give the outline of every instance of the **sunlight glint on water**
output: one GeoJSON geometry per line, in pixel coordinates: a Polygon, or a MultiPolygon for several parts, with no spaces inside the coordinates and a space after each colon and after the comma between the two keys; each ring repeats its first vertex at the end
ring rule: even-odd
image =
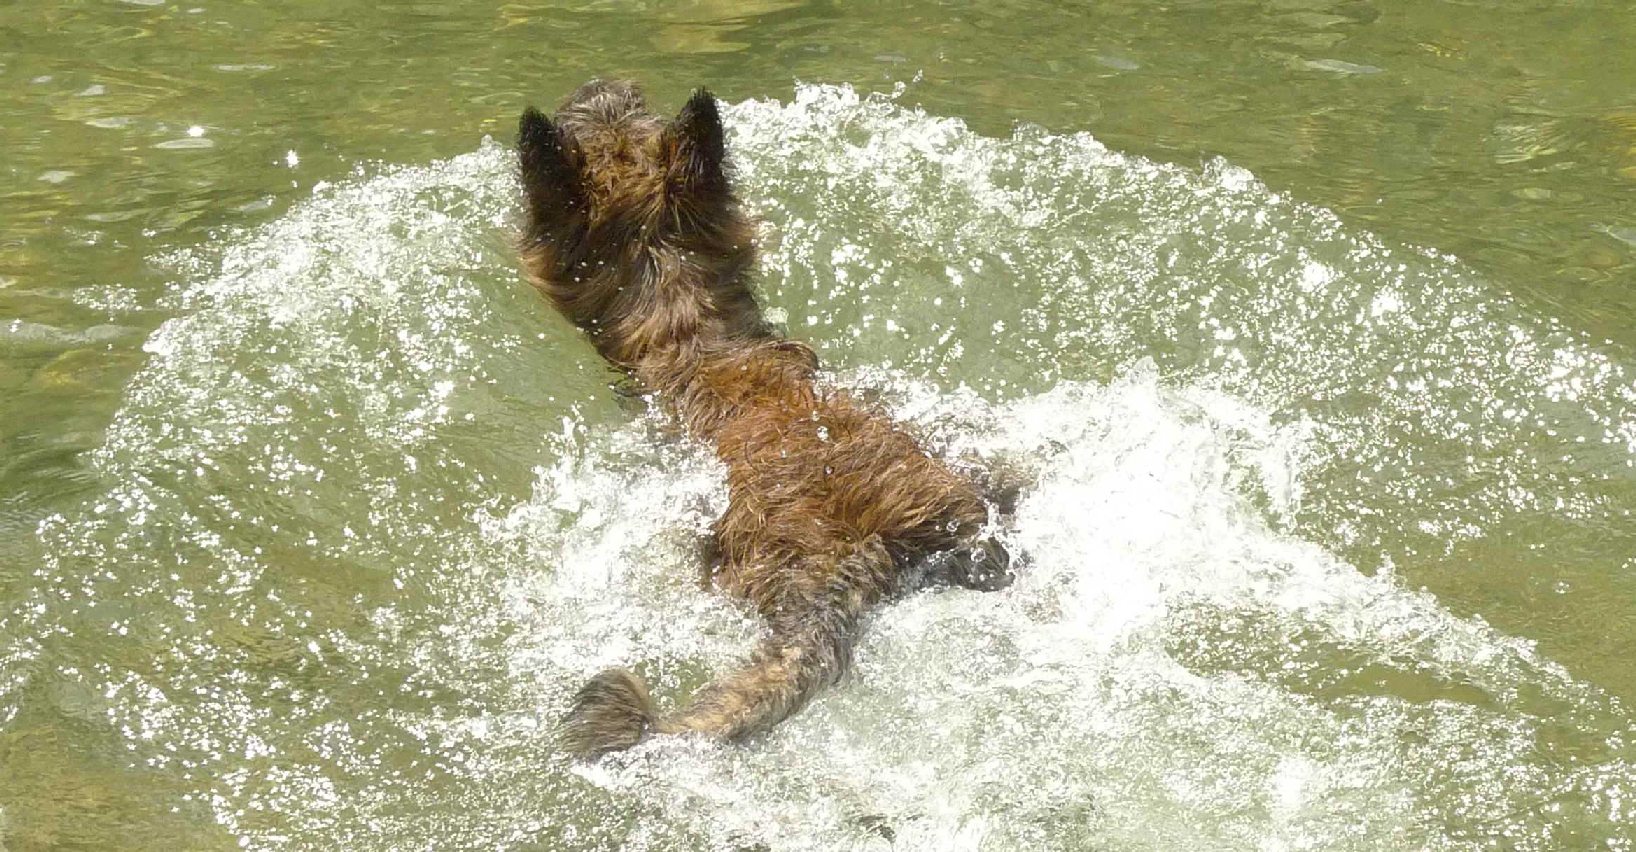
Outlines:
{"type": "Polygon", "coordinates": [[[1632,848],[1622,828],[1635,773],[1623,708],[1519,641],[1402,586],[1390,560],[1546,508],[1563,528],[1617,523],[1630,504],[1631,388],[1624,367],[1517,311],[1446,258],[1391,247],[1269,193],[1230,165],[1191,171],[1108,152],[1092,140],[1024,130],[1004,141],[843,89],[802,87],[794,103],[750,102],[729,109],[743,193],[765,220],[767,303],[846,380],[867,386],[953,458],[1029,469],[1033,484],[1006,536],[1026,565],[1005,593],[924,593],[879,611],[864,638],[855,677],[764,740],[737,750],[663,739],[589,767],[568,767],[550,746],[550,727],[573,687],[607,664],[641,665],[668,703],[744,653],[758,626],[697,585],[695,539],[725,499],[717,465],[654,418],[621,413],[592,354],[517,281],[507,239],[515,191],[504,146],[334,186],[272,225],[175,261],[188,313],[159,330],[98,461],[110,490],[42,530],[53,552],[15,645],[34,667],[56,667],[54,700],[178,792],[179,807],[253,848],[885,848],[914,849],[1475,848],[1497,838],[1518,849],[1632,848]],[[1336,554],[1378,556],[1369,577],[1336,554]]]}

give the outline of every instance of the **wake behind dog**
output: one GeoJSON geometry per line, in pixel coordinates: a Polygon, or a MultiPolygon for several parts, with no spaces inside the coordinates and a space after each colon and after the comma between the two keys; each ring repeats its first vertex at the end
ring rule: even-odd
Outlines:
{"type": "Polygon", "coordinates": [[[602,356],[652,393],[692,436],[711,443],[728,470],[729,506],[714,526],[710,576],[717,587],[755,607],[770,630],[745,666],[715,679],[675,714],[660,716],[639,677],[620,668],[599,673],[575,695],[561,737],[566,750],[583,759],[630,747],[652,733],[696,733],[731,742],[765,731],[795,712],[847,670],[863,614],[879,602],[929,580],[993,590],[1011,581],[1007,553],[981,532],[989,510],[976,485],[926,453],[911,436],[846,393],[817,387],[818,361],[811,347],[776,335],[764,320],[748,282],[754,259],[753,226],[737,205],[727,170],[724,134],[714,98],[700,89],[670,123],[650,113],[634,83],[591,81],[571,95],[552,119],[532,108],[522,114],[518,144],[527,218],[521,249],[527,277],[563,315],[583,330],[602,356]]]}

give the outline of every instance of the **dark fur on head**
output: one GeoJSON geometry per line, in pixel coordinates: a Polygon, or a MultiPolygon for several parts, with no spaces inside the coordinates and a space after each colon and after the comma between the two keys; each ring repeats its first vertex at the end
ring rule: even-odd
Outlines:
{"type": "Polygon", "coordinates": [[[522,114],[519,144],[529,215],[522,251],[530,279],[566,317],[587,332],[605,358],[628,370],[656,350],[688,346],[703,340],[754,340],[769,336],[746,280],[754,259],[752,225],[738,210],[726,173],[723,129],[713,96],[700,89],[669,125],[646,111],[643,97],[632,83],[592,81],[573,93],[553,121],[533,108],[522,114]]]}
{"type": "Polygon", "coordinates": [[[521,248],[528,278],[566,317],[586,332],[604,357],[652,391],[695,437],[712,442],[728,470],[730,505],[714,527],[712,579],[725,591],[756,606],[771,632],[744,667],[705,686],[689,707],[669,717],[658,716],[640,679],[625,670],[604,671],[577,693],[564,726],[563,745],[578,757],[631,747],[649,732],[696,732],[731,741],[765,730],[795,711],[847,669],[860,618],[870,606],[927,578],[992,589],[1009,583],[1008,557],[998,545],[979,536],[988,511],[973,485],[924,452],[913,438],[848,395],[815,386],[817,360],[810,347],[774,336],[763,321],[747,279],[753,259],[752,226],[738,207],[726,167],[725,135],[713,97],[700,89],[669,123],[651,114],[632,83],[591,81],[568,98],[553,119],[529,108],[520,119],[519,154],[528,217],[521,248]]]}

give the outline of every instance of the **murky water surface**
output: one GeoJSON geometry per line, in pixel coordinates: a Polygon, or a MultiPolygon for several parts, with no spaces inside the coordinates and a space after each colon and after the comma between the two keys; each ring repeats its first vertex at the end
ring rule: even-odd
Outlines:
{"type": "Polygon", "coordinates": [[[1636,289],[1636,19],[1622,4],[1325,2],[852,7],[795,3],[229,4],[137,1],[0,5],[0,740],[0,849],[1636,849],[1636,648],[1636,289]],[[759,625],[695,584],[696,539],[726,498],[713,458],[616,394],[595,355],[519,281],[509,244],[517,211],[507,141],[515,114],[599,73],[638,76],[664,104],[707,82],[724,98],[741,192],[762,220],[761,292],[774,318],[818,347],[835,381],[864,387],[951,459],[1025,469],[1030,485],[1005,537],[1027,566],[1008,591],[922,593],[873,616],[852,678],[770,736],[740,749],[661,739],[587,767],[564,763],[550,733],[572,689],[602,666],[637,665],[672,703],[747,651],[759,625]]]}

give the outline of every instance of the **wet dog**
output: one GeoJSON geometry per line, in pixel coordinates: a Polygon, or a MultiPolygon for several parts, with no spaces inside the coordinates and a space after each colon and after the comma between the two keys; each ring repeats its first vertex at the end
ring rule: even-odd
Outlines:
{"type": "Polygon", "coordinates": [[[1009,557],[981,532],[990,512],[976,485],[927,453],[910,435],[848,393],[816,385],[817,357],[807,345],[775,335],[763,318],[749,284],[754,257],[752,224],[739,208],[727,170],[724,130],[712,95],[700,89],[670,122],[651,113],[633,83],[593,81],[574,92],[552,118],[530,107],[521,117],[518,147],[527,218],[520,248],[528,281],[582,331],[605,359],[656,397],[690,434],[711,444],[728,471],[729,505],[714,526],[710,575],[719,589],[756,607],[769,631],[746,664],[703,687],[689,705],[670,715],[658,714],[640,678],[625,670],[604,671],[579,690],[563,725],[562,742],[570,754],[586,758],[632,746],[649,733],[696,733],[732,742],[767,730],[793,713],[847,670],[863,613],[881,601],[929,579],[991,590],[1010,582],[1009,557]]]}

